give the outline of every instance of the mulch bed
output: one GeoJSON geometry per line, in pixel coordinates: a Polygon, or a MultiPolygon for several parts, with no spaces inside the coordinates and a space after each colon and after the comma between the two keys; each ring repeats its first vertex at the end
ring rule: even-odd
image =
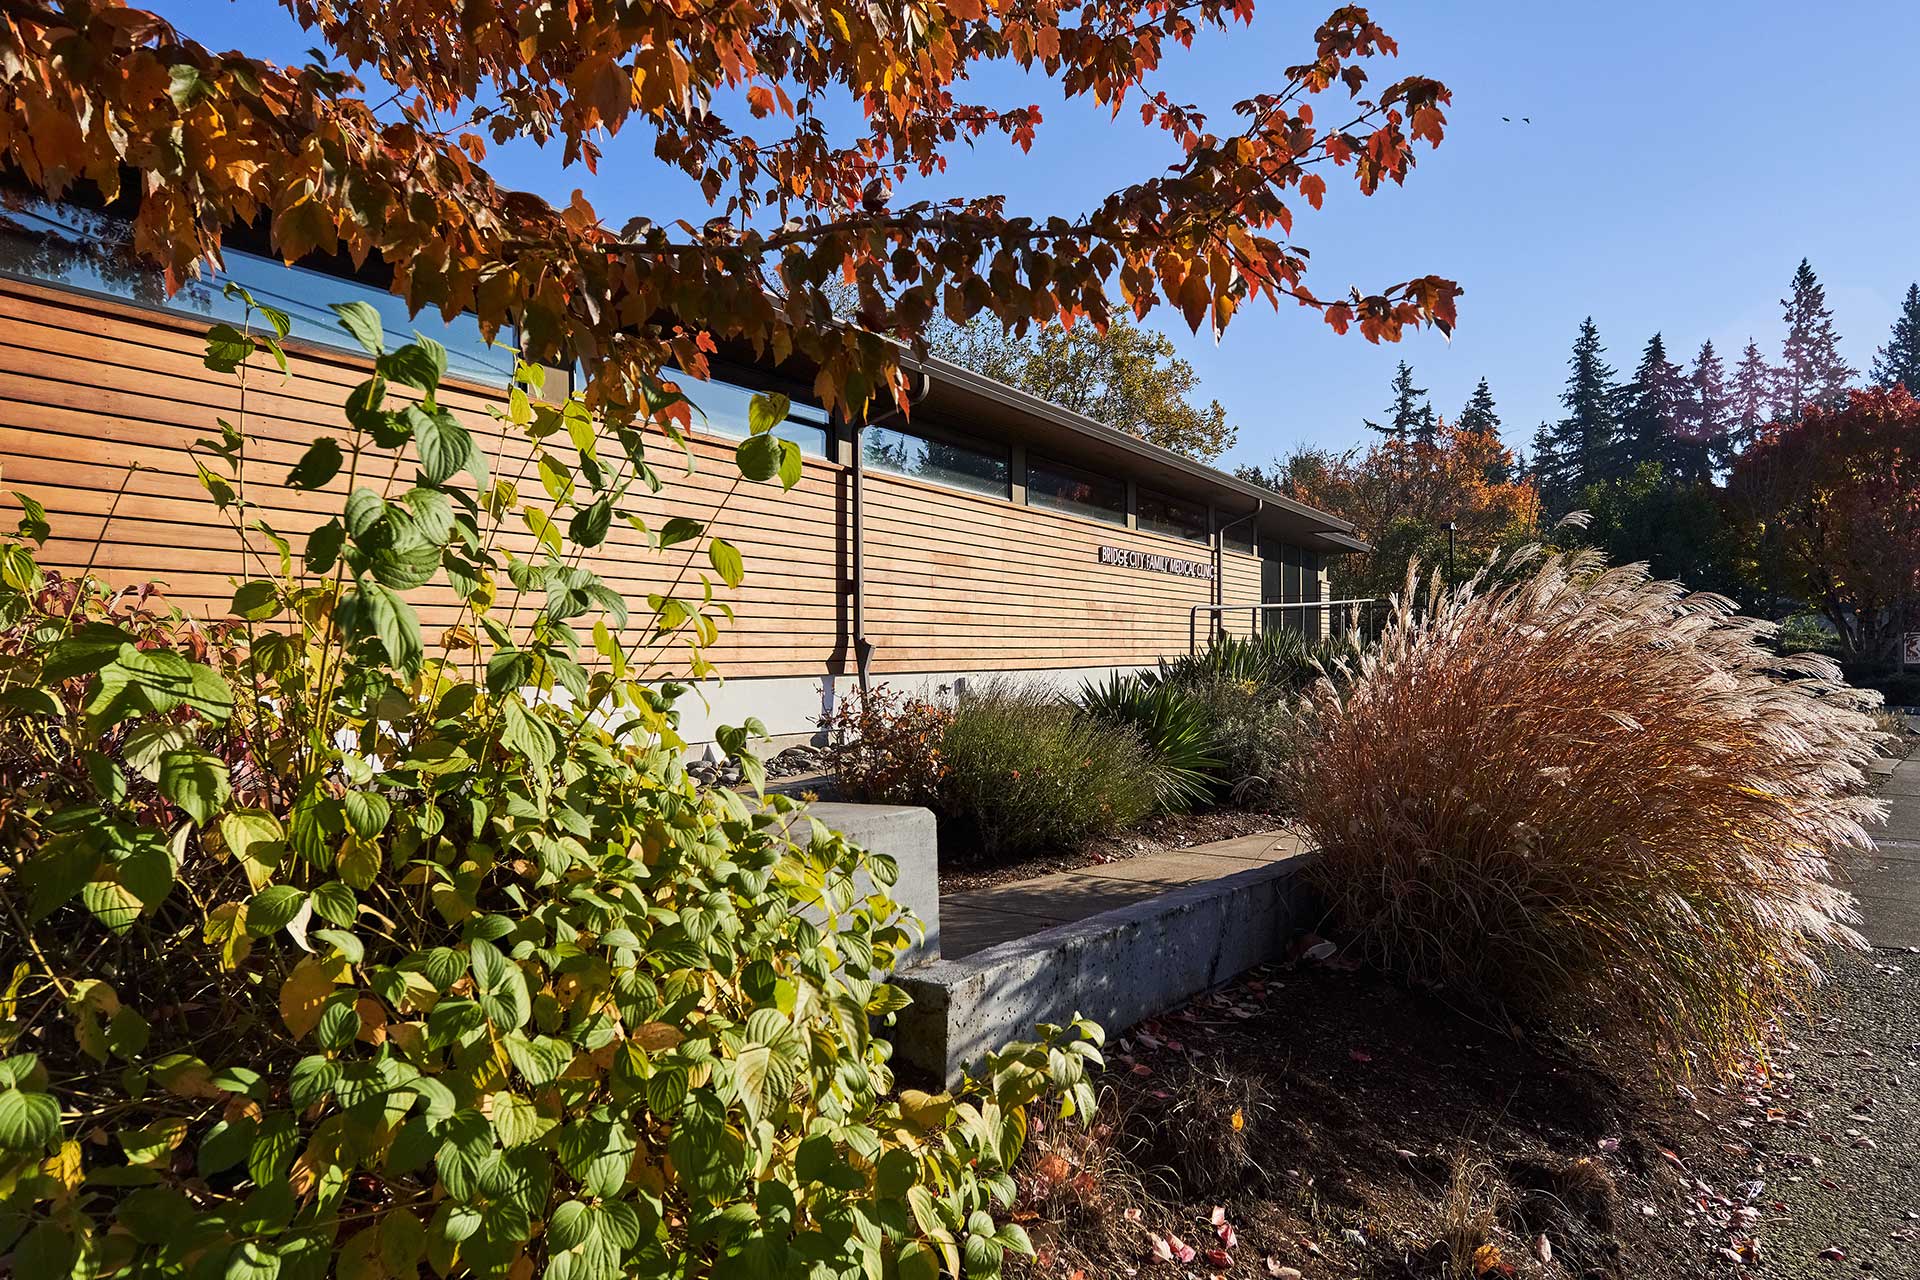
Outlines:
{"type": "Polygon", "coordinates": [[[942,893],[962,892],[1018,882],[1057,872],[1084,869],[1149,854],[1279,829],[1285,819],[1275,813],[1234,810],[1218,810],[1197,813],[1155,816],[1133,829],[1091,839],[1073,850],[1033,855],[1010,861],[943,861],[939,876],[942,893]]]}
{"type": "Polygon", "coordinates": [[[1274,966],[1110,1041],[1100,1120],[1091,1133],[1060,1123],[1039,1126],[1023,1164],[1016,1215],[1041,1249],[1030,1274],[1079,1280],[1210,1275],[1335,1280],[1460,1276],[1672,1280],[1765,1276],[1915,1275],[1916,1147],[1916,1023],[1911,972],[1893,992],[1866,999],[1854,984],[1889,966],[1886,959],[1849,958],[1831,991],[1839,1003],[1782,1039],[1772,1076],[1726,1085],[1637,1082],[1479,1022],[1438,999],[1340,961],[1274,966]]]}

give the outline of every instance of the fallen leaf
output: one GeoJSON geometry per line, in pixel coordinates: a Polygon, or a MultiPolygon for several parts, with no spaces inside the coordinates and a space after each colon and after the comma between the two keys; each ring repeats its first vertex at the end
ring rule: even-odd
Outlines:
{"type": "Polygon", "coordinates": [[[1215,1268],[1224,1270],[1232,1267],[1232,1258],[1226,1250],[1221,1248],[1208,1248],[1204,1255],[1207,1262],[1215,1268]]]}
{"type": "Polygon", "coordinates": [[[1303,1274],[1298,1269],[1280,1264],[1276,1258],[1268,1257],[1265,1262],[1268,1275],[1276,1280],[1303,1280],[1303,1274]]]}
{"type": "Polygon", "coordinates": [[[1551,1243],[1546,1234],[1541,1233],[1536,1235],[1532,1243],[1532,1250],[1536,1259],[1544,1265],[1551,1264],[1553,1253],[1551,1243]]]}
{"type": "Polygon", "coordinates": [[[1183,1263],[1191,1263],[1197,1256],[1197,1251],[1191,1246],[1186,1244],[1177,1236],[1169,1234],[1167,1244],[1171,1247],[1172,1255],[1183,1263]]]}
{"type": "Polygon", "coordinates": [[[1236,1108],[1230,1118],[1230,1126],[1235,1131],[1239,1131],[1243,1129],[1246,1124],[1242,1109],[1236,1108]]]}

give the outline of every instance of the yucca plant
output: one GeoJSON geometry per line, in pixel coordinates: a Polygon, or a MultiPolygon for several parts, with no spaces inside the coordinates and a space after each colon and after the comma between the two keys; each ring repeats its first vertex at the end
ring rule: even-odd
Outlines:
{"type": "Polygon", "coordinates": [[[1206,704],[1183,686],[1149,681],[1115,672],[1103,681],[1086,681],[1075,701],[1082,711],[1104,722],[1131,729],[1142,741],[1151,757],[1156,804],[1162,812],[1186,812],[1210,802],[1225,779],[1221,775],[1223,759],[1206,704]]]}
{"type": "Polygon", "coordinates": [[[1156,670],[1143,677],[1151,684],[1201,685],[1225,682],[1254,685],[1277,692],[1297,692],[1356,652],[1350,639],[1308,640],[1302,632],[1277,626],[1248,637],[1220,635],[1198,653],[1161,661],[1156,670]]]}
{"type": "Polygon", "coordinates": [[[1303,708],[1312,739],[1289,771],[1293,810],[1321,851],[1314,875],[1341,921],[1380,964],[1528,1019],[1621,1038],[1682,1069],[1725,1066],[1759,1049],[1765,1025],[1784,1002],[1819,977],[1823,948],[1860,945],[1853,899],[1835,884],[1840,857],[1870,844],[1863,827],[1879,810],[1865,791],[1863,767],[1878,742],[1868,715],[1878,696],[1847,687],[1834,663],[1816,655],[1776,655],[1767,623],[1736,616],[1730,601],[1651,579],[1642,566],[1610,568],[1594,553],[1526,554],[1447,592],[1409,578],[1376,649],[1360,658],[1351,684],[1319,683],[1303,708]]]}

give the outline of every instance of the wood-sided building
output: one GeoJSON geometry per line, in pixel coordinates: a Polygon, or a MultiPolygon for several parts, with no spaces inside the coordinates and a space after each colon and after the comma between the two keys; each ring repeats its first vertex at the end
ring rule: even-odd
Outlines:
{"type": "MultiPolygon", "coordinates": [[[[726,678],[684,703],[689,740],[708,738],[712,726],[758,715],[776,735],[805,734],[861,676],[898,687],[938,686],[997,672],[1069,684],[1188,651],[1195,606],[1243,606],[1221,618],[1241,634],[1254,625],[1248,604],[1325,600],[1325,557],[1361,548],[1347,523],[958,367],[930,360],[914,367],[924,393],[910,414],[856,424],[831,419],[774,369],[715,365],[715,382],[684,382],[706,419],[692,437],[697,470],[631,502],[655,526],[677,514],[703,521],[742,550],[748,577],[728,598],[738,619],[709,654],[726,678]],[[744,433],[750,388],[788,392],[795,407],[779,433],[801,446],[805,472],[795,489],[734,484],[733,442],[744,433]]],[[[54,532],[42,562],[124,583],[158,581],[181,608],[209,618],[227,612],[236,566],[234,533],[205,497],[188,447],[240,413],[237,381],[203,367],[204,334],[211,321],[238,317],[218,278],[190,284],[173,298],[130,251],[124,223],[112,215],[10,194],[0,209],[0,481],[43,502],[54,532]]],[[[505,403],[512,355],[485,343],[471,318],[408,317],[400,300],[350,275],[290,266],[233,248],[227,275],[293,317],[288,370],[251,378],[245,407],[253,449],[248,498],[293,542],[340,507],[340,491],[309,493],[261,482],[289,469],[313,437],[339,424],[344,394],[367,375],[371,363],[336,326],[326,304],[361,299],[379,309],[396,345],[418,330],[447,345],[450,375],[439,398],[507,462],[524,443],[504,440],[487,407],[505,403]]],[[[687,551],[649,552],[636,531],[617,525],[593,567],[629,595],[668,589],[687,551]]],[[[428,586],[414,597],[428,629],[454,621],[451,597],[428,586]]],[[[1322,610],[1269,614],[1267,625],[1324,626],[1322,610]]]]}

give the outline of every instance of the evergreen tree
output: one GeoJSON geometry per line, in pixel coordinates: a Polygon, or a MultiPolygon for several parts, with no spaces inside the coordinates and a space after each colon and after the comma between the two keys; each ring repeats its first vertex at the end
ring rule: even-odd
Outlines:
{"type": "Polygon", "coordinates": [[[1483,376],[1479,381],[1468,402],[1456,420],[1456,429],[1466,431],[1497,432],[1501,424],[1487,379],[1483,376]]]}
{"type": "Polygon", "coordinates": [[[1889,342],[1878,350],[1872,366],[1872,378],[1878,386],[1887,389],[1903,384],[1910,393],[1920,396],[1920,282],[1909,286],[1899,315],[1894,322],[1889,342]]]}
{"type": "Polygon", "coordinates": [[[1735,369],[1729,407],[1730,427],[1728,442],[1728,454],[1736,455],[1751,445],[1768,421],[1767,403],[1774,380],[1774,372],[1764,358],[1756,342],[1751,337],[1735,369]]]}
{"type": "MultiPolygon", "coordinates": [[[[1456,420],[1455,427],[1458,431],[1485,434],[1498,438],[1501,423],[1487,379],[1483,376],[1479,380],[1467,404],[1456,420]]],[[[1517,459],[1510,462],[1497,453],[1490,462],[1486,478],[1490,484],[1510,484],[1516,475],[1524,474],[1517,459]]]]}
{"type": "Polygon", "coordinates": [[[1557,453],[1555,424],[1543,420],[1536,428],[1532,440],[1532,451],[1525,470],[1519,473],[1532,480],[1541,498],[1543,513],[1553,516],[1563,514],[1557,502],[1563,497],[1564,469],[1557,453]]]}
{"type": "Polygon", "coordinates": [[[1774,416],[1790,422],[1797,421],[1814,405],[1839,403],[1856,371],[1841,359],[1831,310],[1825,304],[1824,287],[1820,284],[1808,261],[1803,257],[1794,275],[1791,296],[1781,301],[1787,332],[1782,349],[1782,363],[1776,374],[1773,402],[1774,416]]]}
{"type": "Polygon", "coordinates": [[[1535,451],[1541,479],[1542,500],[1551,514],[1563,514],[1577,495],[1588,485],[1610,477],[1617,459],[1619,389],[1615,370],[1603,360],[1605,350],[1593,319],[1583,320],[1569,360],[1570,373],[1561,400],[1568,414],[1553,426],[1546,441],[1536,440],[1535,451]]]}
{"type": "Polygon", "coordinates": [[[1631,475],[1647,462],[1655,464],[1670,477],[1681,470],[1680,442],[1690,397],[1686,376],[1680,367],[1668,358],[1662,334],[1657,332],[1648,340],[1633,378],[1621,395],[1619,455],[1615,461],[1614,475],[1631,475]]]}
{"type": "Polygon", "coordinates": [[[1434,432],[1435,417],[1425,389],[1414,386],[1411,368],[1405,361],[1400,361],[1390,388],[1394,397],[1386,415],[1387,423],[1382,425],[1371,420],[1363,420],[1368,428],[1387,436],[1422,438],[1430,443],[1434,432]]]}
{"type": "Polygon", "coordinates": [[[1701,345],[1688,380],[1688,404],[1679,478],[1695,483],[1710,479],[1714,471],[1724,469],[1731,464],[1730,438],[1732,433],[1731,396],[1724,364],[1710,339],[1701,345]]]}

